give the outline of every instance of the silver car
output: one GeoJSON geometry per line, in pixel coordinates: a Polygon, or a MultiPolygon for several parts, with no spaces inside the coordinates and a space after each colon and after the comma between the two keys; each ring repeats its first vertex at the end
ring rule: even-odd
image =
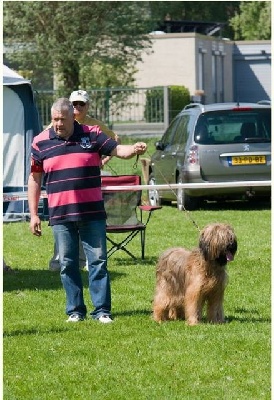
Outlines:
{"type": "Polygon", "coordinates": [[[155,144],[156,152],[152,155],[149,173],[149,183],[152,187],[149,191],[149,200],[151,205],[159,204],[164,201],[177,201],[178,210],[197,208],[202,200],[251,198],[257,196],[270,197],[271,193],[270,185],[254,187],[242,186],[219,188],[207,188],[205,184],[215,182],[264,181],[271,180],[271,104],[247,103],[220,103],[204,105],[199,103],[192,103],[185,107],[173,120],[160,141],[155,144]],[[177,183],[204,183],[205,187],[197,189],[159,190],[154,189],[153,185],[163,184],[167,185],[177,183]]]}

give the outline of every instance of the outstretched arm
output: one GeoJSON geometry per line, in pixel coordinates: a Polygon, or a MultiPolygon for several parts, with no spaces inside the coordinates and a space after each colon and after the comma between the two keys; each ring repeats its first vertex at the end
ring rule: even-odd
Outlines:
{"type": "Polygon", "coordinates": [[[142,142],[138,142],[133,145],[119,145],[112,151],[111,156],[115,156],[119,158],[125,159],[129,159],[135,156],[136,155],[141,155],[145,153],[147,149],[147,147],[146,143],[142,142]]]}

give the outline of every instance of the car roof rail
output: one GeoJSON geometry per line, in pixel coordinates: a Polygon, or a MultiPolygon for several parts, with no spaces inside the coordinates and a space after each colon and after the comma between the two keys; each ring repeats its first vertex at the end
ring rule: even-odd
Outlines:
{"type": "Polygon", "coordinates": [[[191,103],[187,105],[184,108],[184,110],[192,108],[200,108],[202,112],[205,110],[204,105],[200,103],[191,103]]]}

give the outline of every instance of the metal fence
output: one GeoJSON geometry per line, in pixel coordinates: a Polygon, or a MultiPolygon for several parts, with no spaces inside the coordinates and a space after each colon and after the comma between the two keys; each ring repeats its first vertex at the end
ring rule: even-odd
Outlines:
{"type": "MultiPolygon", "coordinates": [[[[90,105],[88,114],[104,122],[111,127],[117,124],[144,123],[160,123],[167,127],[168,125],[168,87],[156,87],[152,88],[125,88],[87,89],[90,96],[90,105]]],[[[50,111],[53,101],[58,97],[56,92],[52,91],[35,91],[36,101],[40,116],[43,126],[46,126],[51,122],[50,111]]]]}

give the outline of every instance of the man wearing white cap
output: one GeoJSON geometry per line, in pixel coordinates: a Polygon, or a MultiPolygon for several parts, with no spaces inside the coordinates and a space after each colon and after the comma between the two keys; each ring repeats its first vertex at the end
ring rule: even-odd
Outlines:
{"type": "Polygon", "coordinates": [[[72,92],[69,99],[73,105],[74,109],[74,117],[79,123],[91,126],[97,125],[100,126],[101,130],[106,134],[118,142],[118,136],[111,130],[101,121],[91,117],[87,114],[89,107],[89,96],[87,92],[83,90],[78,90],[72,92]]]}

